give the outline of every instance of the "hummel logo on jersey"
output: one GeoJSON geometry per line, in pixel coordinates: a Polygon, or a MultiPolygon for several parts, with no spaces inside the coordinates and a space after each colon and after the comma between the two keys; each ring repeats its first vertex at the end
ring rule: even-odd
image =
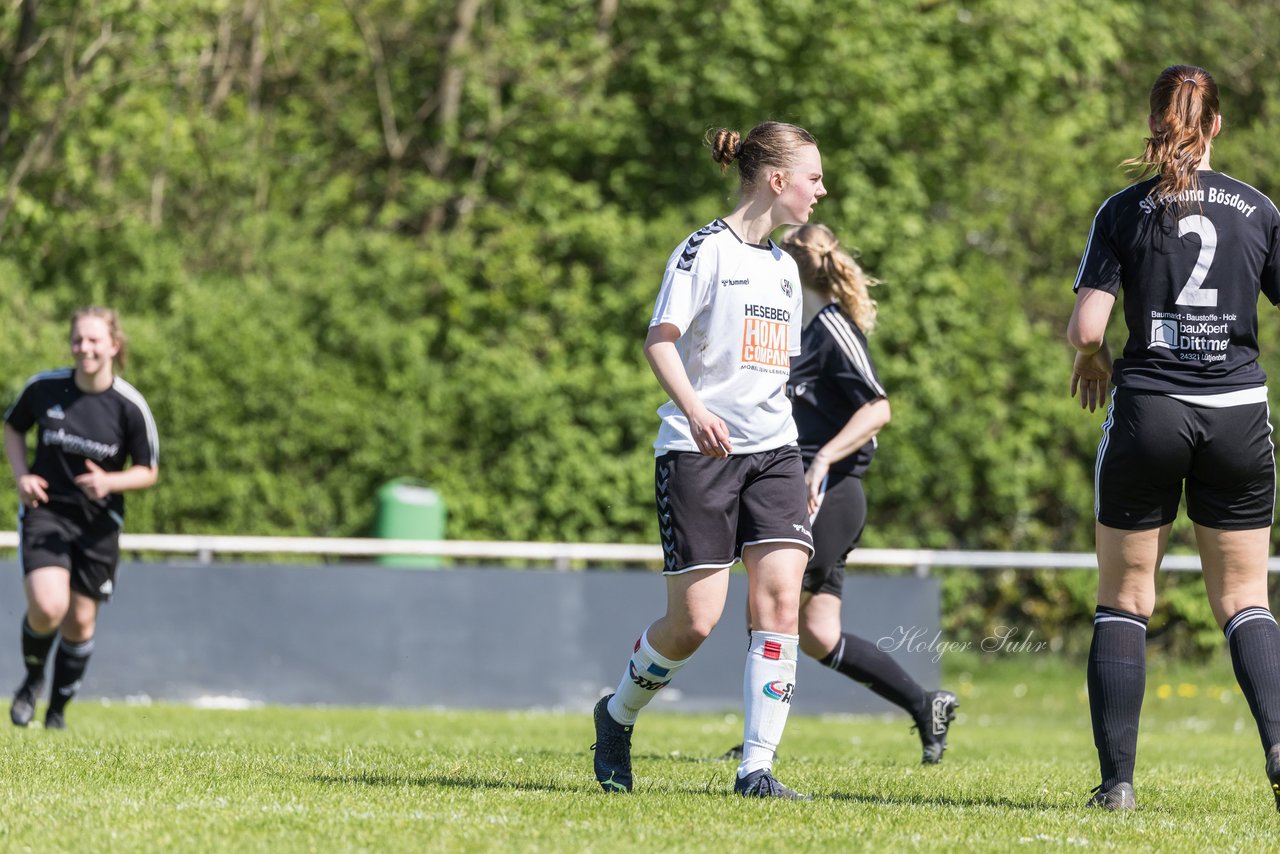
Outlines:
{"type": "Polygon", "coordinates": [[[101,586],[99,592],[104,595],[110,595],[113,590],[113,586],[112,581],[108,578],[101,586]]]}
{"type": "Polygon", "coordinates": [[[751,280],[743,278],[745,279],[724,279],[720,281],[721,287],[749,286],[751,280]]]}
{"type": "Polygon", "coordinates": [[[54,406],[48,409],[46,413],[48,417],[60,420],[65,419],[65,413],[60,404],[55,404],[54,406]]]}
{"type": "Polygon", "coordinates": [[[727,226],[723,223],[716,221],[702,228],[688,239],[680,259],[677,263],[677,269],[687,272],[691,270],[702,242],[708,237],[725,229],[727,226]]]}
{"type": "Polygon", "coordinates": [[[812,538],[812,534],[804,525],[798,524],[793,523],[793,528],[798,531],[812,538]]]}

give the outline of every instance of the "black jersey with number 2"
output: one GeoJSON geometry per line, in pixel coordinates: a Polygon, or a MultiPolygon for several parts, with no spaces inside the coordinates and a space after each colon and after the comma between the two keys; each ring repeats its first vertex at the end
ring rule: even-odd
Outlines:
{"type": "Polygon", "coordinates": [[[1116,387],[1183,395],[1217,394],[1261,387],[1267,378],[1257,362],[1258,295],[1261,291],[1273,304],[1280,303],[1280,214],[1273,203],[1257,189],[1224,174],[1202,169],[1198,174],[1199,190],[1186,192],[1176,200],[1158,200],[1151,197],[1156,177],[1132,186],[1109,198],[1097,212],[1074,286],[1117,294],[1122,288],[1128,339],[1121,358],[1116,361],[1113,376],[1116,387]]]}
{"type": "Polygon", "coordinates": [[[17,400],[5,414],[5,421],[22,434],[34,425],[37,429],[36,454],[29,471],[46,479],[51,503],[76,503],[90,513],[107,511],[123,517],[124,499],[119,493],[110,494],[105,502],[92,502],[74,483],[74,478],[87,472],[86,460],[92,460],[105,471],[123,471],[128,458],[130,464],[153,467],[158,464],[158,437],[154,421],[145,399],[132,385],[116,376],[110,388],[100,393],[86,393],[76,387],[72,369],[61,369],[37,375],[29,380],[17,400]]]}

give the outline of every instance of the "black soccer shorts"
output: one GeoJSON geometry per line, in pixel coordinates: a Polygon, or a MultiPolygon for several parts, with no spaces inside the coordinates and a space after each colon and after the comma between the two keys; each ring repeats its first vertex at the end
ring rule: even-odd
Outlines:
{"type": "Polygon", "coordinates": [[[1219,530],[1249,530],[1272,525],[1275,502],[1275,466],[1268,404],[1264,402],[1219,408],[1194,405],[1160,394],[1116,389],[1104,423],[1095,472],[1095,514],[1101,525],[1124,530],[1145,530],[1169,524],[1175,519],[1185,483],[1188,517],[1197,524],[1219,530]]]}
{"type": "Polygon", "coordinates": [[[812,554],[813,544],[807,513],[803,465],[798,447],[791,445],[773,450],[716,458],[693,452],[669,451],[656,458],[655,488],[660,531],[664,555],[664,573],[674,574],[707,568],[726,568],[732,566],[747,546],[772,542],[793,543],[812,554]]]}
{"type": "Polygon", "coordinates": [[[19,511],[19,556],[25,576],[36,569],[53,566],[67,568],[71,574],[71,589],[98,601],[106,602],[113,593],[120,552],[119,547],[120,525],[107,513],[88,514],[75,504],[52,503],[32,508],[22,507],[19,511]]]}
{"type": "Polygon", "coordinates": [[[861,478],[845,474],[828,474],[818,510],[813,520],[814,553],[806,568],[801,588],[808,593],[828,593],[840,598],[842,594],[847,555],[857,544],[865,527],[867,506],[861,478]]]}

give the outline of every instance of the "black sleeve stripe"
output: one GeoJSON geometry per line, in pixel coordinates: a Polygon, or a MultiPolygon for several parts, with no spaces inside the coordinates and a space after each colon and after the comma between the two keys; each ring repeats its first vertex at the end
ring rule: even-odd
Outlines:
{"type": "Polygon", "coordinates": [[[684,272],[690,271],[701,245],[706,238],[723,230],[728,226],[722,222],[718,220],[704,227],[689,237],[686,243],[680,259],[677,263],[677,269],[684,272]]]}
{"type": "Polygon", "coordinates": [[[115,377],[113,387],[127,400],[132,403],[139,409],[144,421],[148,446],[151,454],[151,467],[157,467],[159,462],[159,444],[158,431],[150,409],[142,395],[131,384],[119,377],[115,377]]]}
{"type": "Polygon", "coordinates": [[[869,355],[851,328],[850,321],[833,305],[823,310],[817,315],[840,349],[868,384],[877,394],[888,397],[886,392],[877,380],[872,369],[869,355]]]}

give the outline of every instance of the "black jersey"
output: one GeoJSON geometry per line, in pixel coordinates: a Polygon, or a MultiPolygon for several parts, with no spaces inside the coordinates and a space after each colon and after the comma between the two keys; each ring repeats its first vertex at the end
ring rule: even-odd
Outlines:
{"type": "Polygon", "coordinates": [[[74,484],[74,479],[87,471],[86,460],[91,459],[105,471],[123,471],[126,467],[126,457],[132,465],[155,467],[158,463],[158,435],[152,415],[144,398],[131,384],[116,376],[110,389],[100,393],[86,393],[77,388],[71,368],[37,374],[29,380],[18,398],[5,414],[5,421],[24,435],[33,425],[37,427],[36,453],[29,471],[46,479],[51,504],[77,504],[91,514],[106,511],[123,519],[124,501],[122,494],[111,493],[104,502],[93,502],[74,484]]]}
{"type": "Polygon", "coordinates": [[[1259,291],[1274,304],[1280,302],[1280,215],[1272,201],[1255,189],[1222,173],[1199,171],[1199,189],[1176,201],[1151,199],[1156,177],[1130,187],[1109,198],[1096,214],[1074,286],[1117,294],[1122,288],[1128,339],[1121,358],[1115,362],[1113,381],[1117,387],[1176,394],[1215,394],[1263,387],[1266,377],[1258,363],[1257,308],[1259,291]]]}
{"type": "MultiPolygon", "coordinates": [[[[793,358],[787,389],[799,435],[798,442],[806,467],[822,447],[845,426],[856,411],[871,402],[887,396],[879,381],[870,358],[865,335],[836,304],[832,303],[821,310],[802,331],[801,356],[793,358]]],[[[831,465],[832,472],[861,476],[869,466],[877,446],[875,437],[849,456],[831,465]]]]}

